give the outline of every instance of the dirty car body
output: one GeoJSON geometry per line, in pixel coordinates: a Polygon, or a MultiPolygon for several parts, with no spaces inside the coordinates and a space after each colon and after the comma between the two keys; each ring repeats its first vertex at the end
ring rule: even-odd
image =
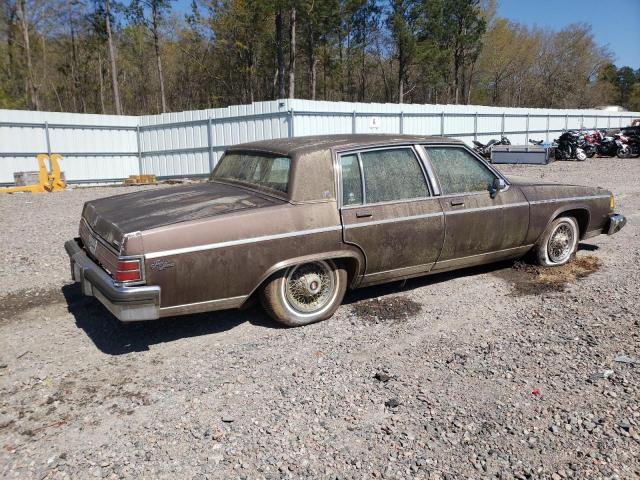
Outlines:
{"type": "Polygon", "coordinates": [[[570,241],[571,227],[548,233],[559,217],[571,218],[577,229],[575,240],[618,231],[627,221],[613,210],[613,195],[605,189],[547,183],[505,177],[460,141],[440,137],[376,135],[334,135],[253,142],[229,148],[206,183],[149,190],[86,202],[82,216],[78,238],[66,242],[73,276],[86,295],[94,295],[121,321],[151,320],[162,317],[240,307],[259,292],[275,317],[293,316],[297,325],[330,317],[341,298],[340,288],[354,288],[523,256],[551,234],[561,247],[576,249],[570,241]]]}

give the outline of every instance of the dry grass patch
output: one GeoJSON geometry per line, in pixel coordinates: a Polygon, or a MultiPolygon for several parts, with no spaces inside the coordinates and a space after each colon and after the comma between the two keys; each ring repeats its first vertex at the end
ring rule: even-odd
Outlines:
{"type": "Polygon", "coordinates": [[[575,256],[566,264],[560,267],[546,267],[536,266],[519,262],[515,263],[513,269],[518,274],[518,278],[514,279],[514,294],[521,295],[527,295],[538,294],[547,292],[564,291],[567,285],[592,274],[600,270],[602,263],[598,257],[591,255],[583,255],[579,256],[575,256]]]}

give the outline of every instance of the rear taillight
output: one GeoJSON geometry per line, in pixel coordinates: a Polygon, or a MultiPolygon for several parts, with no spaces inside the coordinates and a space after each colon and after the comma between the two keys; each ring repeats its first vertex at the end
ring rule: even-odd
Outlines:
{"type": "Polygon", "coordinates": [[[113,276],[114,280],[118,282],[137,282],[142,281],[142,267],[140,259],[128,260],[119,260],[117,263],[117,268],[115,273],[113,276]]]}

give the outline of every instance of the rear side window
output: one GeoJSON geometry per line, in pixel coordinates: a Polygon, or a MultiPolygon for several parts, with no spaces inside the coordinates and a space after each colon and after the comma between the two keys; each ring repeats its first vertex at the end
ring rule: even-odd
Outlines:
{"type": "Polygon", "coordinates": [[[492,184],[495,176],[488,168],[466,150],[458,148],[432,147],[425,147],[434,170],[439,180],[443,195],[472,192],[487,191],[492,184]]]}
{"type": "Polygon", "coordinates": [[[411,148],[397,148],[381,150],[362,152],[361,157],[364,176],[364,197],[366,203],[375,203],[429,197],[429,192],[423,172],[411,148]]]}
{"type": "Polygon", "coordinates": [[[362,179],[357,155],[355,153],[350,155],[341,156],[342,181],[343,187],[343,205],[348,206],[346,205],[362,204],[363,202],[362,184],[361,179],[362,179]]]}

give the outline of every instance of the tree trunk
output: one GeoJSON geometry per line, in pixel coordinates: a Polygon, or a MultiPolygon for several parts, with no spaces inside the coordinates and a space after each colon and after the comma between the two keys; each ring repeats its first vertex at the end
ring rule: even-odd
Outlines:
{"type": "Polygon", "coordinates": [[[291,99],[295,98],[295,74],[296,52],[296,9],[293,5],[290,11],[290,49],[289,72],[289,98],[291,99]]]}
{"type": "Polygon", "coordinates": [[[76,38],[73,15],[73,9],[72,0],[67,1],[71,41],[71,55],[72,53],[71,62],[71,89],[72,103],[74,112],[78,112],[77,100],[79,85],[77,74],[77,51],[76,38]]]}
{"type": "Polygon", "coordinates": [[[98,65],[99,87],[99,93],[101,109],[101,113],[104,114],[106,113],[105,105],[104,92],[104,83],[102,67],[102,61],[100,53],[98,53],[98,65]]]}
{"type": "Polygon", "coordinates": [[[156,59],[159,82],[161,98],[162,113],[166,113],[167,109],[162,63],[160,52],[158,28],[158,18],[157,1],[151,1],[152,11],[152,29],[154,44],[154,48],[156,59]]]}
{"type": "Polygon", "coordinates": [[[29,107],[36,110],[40,109],[37,86],[35,85],[32,59],[31,55],[30,42],[29,27],[26,10],[26,0],[17,0],[16,5],[16,13],[19,20],[22,32],[27,68],[27,73],[25,85],[25,94],[27,95],[29,107]]]}
{"type": "Polygon", "coordinates": [[[404,50],[403,46],[404,43],[401,38],[398,44],[398,60],[399,64],[398,69],[398,103],[402,104],[404,99],[404,50]]]}
{"type": "Polygon", "coordinates": [[[113,41],[110,18],[110,0],[105,0],[105,22],[111,67],[111,72],[114,101],[117,115],[122,115],[122,111],[119,87],[118,82],[118,74],[116,60],[116,49],[113,41]]]}
{"type": "Polygon", "coordinates": [[[285,71],[284,48],[284,29],[282,9],[278,8],[275,19],[276,27],[276,42],[277,64],[277,74],[278,96],[279,99],[283,99],[286,97],[285,86],[285,71]]]}
{"type": "Polygon", "coordinates": [[[366,51],[367,39],[366,35],[363,39],[362,54],[361,77],[361,88],[360,101],[364,102],[366,93],[366,51]]]}
{"type": "Polygon", "coordinates": [[[310,25],[309,29],[308,50],[309,74],[309,96],[312,100],[316,100],[317,73],[317,59],[316,54],[314,33],[310,25]]]}

